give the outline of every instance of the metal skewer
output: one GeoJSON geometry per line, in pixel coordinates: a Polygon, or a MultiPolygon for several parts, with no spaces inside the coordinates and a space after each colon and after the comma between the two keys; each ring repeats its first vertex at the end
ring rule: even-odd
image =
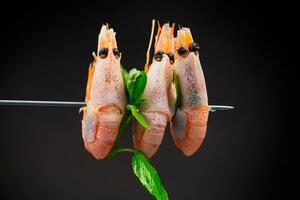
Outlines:
{"type": "Polygon", "coordinates": [[[217,111],[228,110],[234,109],[234,107],[232,106],[216,105],[209,105],[209,111],[213,112],[217,111]]]}
{"type": "Polygon", "coordinates": [[[41,101],[23,100],[0,100],[0,105],[7,105],[24,106],[56,106],[73,107],[78,107],[86,105],[86,103],[84,102],[80,102],[62,101],[41,101]]]}
{"type": "MultiPolygon", "coordinates": [[[[84,102],[66,101],[41,101],[23,100],[0,100],[0,105],[5,105],[24,106],[53,106],[72,107],[79,107],[84,106],[87,104],[84,102]]],[[[230,110],[234,108],[233,106],[215,105],[209,105],[209,110],[212,112],[224,110],[230,110]]]]}

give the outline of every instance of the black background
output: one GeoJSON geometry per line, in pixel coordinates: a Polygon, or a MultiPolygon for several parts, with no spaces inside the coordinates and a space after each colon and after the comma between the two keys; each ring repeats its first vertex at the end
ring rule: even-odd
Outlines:
{"type": "MultiPolygon", "coordinates": [[[[0,99],[65,100],[80,101],[84,100],[88,64],[92,59],[91,52],[95,50],[97,45],[97,36],[103,23],[108,22],[117,33],[118,46],[122,53],[122,64],[128,69],[132,67],[142,68],[145,62],[145,57],[150,31],[151,19],[155,18],[163,22],[175,22],[180,25],[190,27],[195,41],[199,43],[201,60],[206,79],[210,104],[234,105],[236,109],[232,111],[212,113],[209,118],[207,137],[201,149],[191,157],[185,157],[174,147],[168,130],[158,152],[151,161],[158,170],[171,199],[201,199],[205,200],[218,199],[270,199],[281,194],[282,167],[286,160],[284,153],[284,126],[282,122],[284,89],[282,85],[283,72],[280,66],[281,26],[280,9],[281,5],[262,1],[238,2],[227,4],[184,1],[163,2],[155,1],[146,4],[138,1],[121,3],[104,1],[92,2],[43,2],[41,3],[10,3],[10,5],[1,5],[0,99]]],[[[132,172],[129,154],[122,154],[110,160],[97,161],[85,151],[81,137],[81,118],[77,108],[47,107],[28,107],[0,106],[0,159],[0,182],[1,186],[0,199],[149,199],[149,194],[140,184],[132,172]]],[[[132,145],[130,127],[122,138],[124,145],[132,145]]]]}

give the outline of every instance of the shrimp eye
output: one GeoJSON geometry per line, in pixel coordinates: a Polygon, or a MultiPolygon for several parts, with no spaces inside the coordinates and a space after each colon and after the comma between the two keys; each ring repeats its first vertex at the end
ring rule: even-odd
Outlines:
{"type": "Polygon", "coordinates": [[[167,54],[169,58],[170,64],[173,64],[174,62],[174,54],[170,52],[168,53],[167,54]]]}
{"type": "Polygon", "coordinates": [[[190,44],[189,47],[188,46],[190,52],[197,52],[201,49],[200,48],[198,44],[193,42],[193,43],[190,44]]]}
{"type": "Polygon", "coordinates": [[[103,59],[107,57],[108,52],[108,48],[101,48],[98,53],[99,57],[103,59]]]}
{"type": "Polygon", "coordinates": [[[163,56],[164,53],[161,51],[156,51],[154,54],[154,56],[155,60],[160,62],[162,60],[163,56]]]}
{"type": "Polygon", "coordinates": [[[112,49],[113,53],[117,59],[120,57],[120,51],[116,48],[114,48],[112,49]]]}
{"type": "Polygon", "coordinates": [[[177,49],[177,53],[182,56],[186,55],[188,53],[188,49],[184,47],[180,47],[177,49]]]}

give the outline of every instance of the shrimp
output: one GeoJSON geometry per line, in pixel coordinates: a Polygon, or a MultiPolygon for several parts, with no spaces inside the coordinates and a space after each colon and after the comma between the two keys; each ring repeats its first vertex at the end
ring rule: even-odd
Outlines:
{"type": "Polygon", "coordinates": [[[106,25],[103,25],[100,32],[98,40],[98,54],[93,53],[94,57],[94,62],[90,65],[89,69],[85,101],[86,101],[87,106],[83,108],[82,131],[82,135],[85,147],[96,159],[103,159],[110,151],[113,145],[117,135],[120,123],[125,111],[126,104],[125,89],[120,67],[121,54],[117,48],[117,44],[114,31],[106,25]]]}
{"type": "Polygon", "coordinates": [[[178,78],[180,91],[181,107],[177,109],[176,113],[171,122],[171,134],[175,144],[186,156],[192,155],[201,145],[204,139],[206,133],[208,116],[209,111],[208,104],[208,100],[205,81],[199,58],[199,45],[193,41],[192,35],[189,28],[182,28],[177,31],[177,38],[174,39],[176,46],[175,72],[178,78]]]}
{"type": "MultiPolygon", "coordinates": [[[[154,58],[147,74],[147,84],[142,97],[148,100],[148,103],[144,104],[139,108],[148,121],[150,128],[146,129],[144,128],[135,120],[133,124],[133,141],[135,148],[144,152],[149,157],[153,157],[162,141],[167,123],[170,121],[172,115],[172,111],[169,105],[169,102],[171,98],[171,92],[174,87],[172,87],[172,82],[174,67],[173,68],[174,60],[174,45],[173,38],[174,24],[171,28],[169,24],[164,24],[162,28],[159,26],[156,38],[154,58]]],[[[145,70],[147,71],[149,67],[145,66],[145,70]]]]}

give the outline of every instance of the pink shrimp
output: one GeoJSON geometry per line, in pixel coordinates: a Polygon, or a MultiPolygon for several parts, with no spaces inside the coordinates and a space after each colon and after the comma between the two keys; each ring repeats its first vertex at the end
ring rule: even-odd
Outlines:
{"type": "MultiPolygon", "coordinates": [[[[170,91],[173,87],[171,87],[174,68],[173,67],[174,60],[173,47],[173,34],[174,26],[170,28],[169,24],[165,24],[162,28],[159,27],[156,39],[154,58],[147,74],[147,84],[144,93],[142,97],[148,100],[149,102],[141,106],[140,110],[149,122],[150,128],[148,129],[143,128],[136,120],[133,125],[134,132],[133,139],[135,148],[143,151],[148,157],[153,157],[162,141],[167,123],[171,118],[171,110],[169,106],[170,96],[170,91]]],[[[145,68],[147,72],[147,66],[145,68]]]]}
{"type": "Polygon", "coordinates": [[[110,151],[113,145],[117,135],[120,123],[124,113],[126,104],[125,90],[122,76],[120,68],[120,52],[118,51],[114,30],[108,28],[108,25],[103,25],[98,39],[98,55],[94,54],[95,60],[90,66],[86,94],[86,100],[87,106],[83,108],[82,135],[86,149],[97,159],[103,159],[110,151]]]}
{"type": "Polygon", "coordinates": [[[171,122],[171,132],[175,145],[187,156],[192,155],[201,145],[204,139],[206,132],[209,108],[208,107],[208,101],[205,81],[199,58],[199,48],[198,44],[193,42],[193,39],[189,28],[183,28],[177,31],[177,38],[175,39],[177,54],[176,53],[175,71],[179,81],[179,85],[181,96],[181,107],[177,111],[171,122]]]}

